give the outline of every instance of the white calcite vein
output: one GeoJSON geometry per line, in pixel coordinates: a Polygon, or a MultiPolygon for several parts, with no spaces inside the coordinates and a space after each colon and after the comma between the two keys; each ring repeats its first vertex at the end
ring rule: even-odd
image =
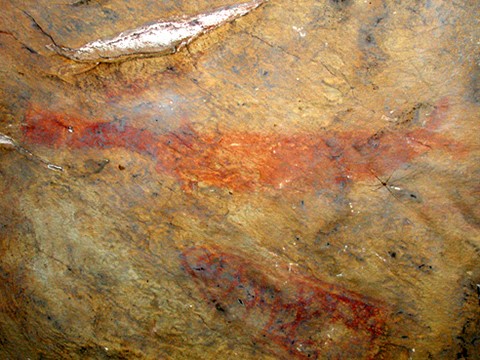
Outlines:
{"type": "Polygon", "coordinates": [[[54,44],[48,45],[48,48],[69,59],[79,62],[112,62],[132,57],[160,56],[174,53],[202,35],[208,32],[249,13],[267,0],[254,0],[249,2],[224,7],[190,17],[177,18],[148,24],[135,29],[127,30],[111,38],[99,39],[88,43],[78,48],[70,48],[54,44]]]}
{"type": "Polygon", "coordinates": [[[56,171],[63,171],[62,167],[54,164],[34,154],[20,145],[11,137],[4,134],[0,133],[0,145],[6,145],[11,146],[18,152],[23,155],[28,157],[28,158],[41,163],[49,169],[56,171]]]}

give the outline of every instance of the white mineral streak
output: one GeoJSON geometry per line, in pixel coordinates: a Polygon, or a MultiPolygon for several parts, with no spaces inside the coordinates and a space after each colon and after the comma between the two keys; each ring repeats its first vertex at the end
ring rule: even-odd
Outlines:
{"type": "Polygon", "coordinates": [[[63,171],[63,167],[50,163],[47,161],[34,154],[28,150],[19,145],[14,139],[4,134],[0,133],[0,145],[10,145],[14,147],[16,151],[30,158],[40,162],[47,166],[48,169],[56,171],[63,171]]]}
{"type": "Polygon", "coordinates": [[[0,144],[2,144],[16,146],[16,144],[14,140],[10,137],[6,135],[0,133],[0,144]]]}
{"type": "Polygon", "coordinates": [[[129,57],[136,57],[171,54],[176,52],[201,35],[245,15],[265,2],[267,0],[254,0],[250,2],[219,8],[210,12],[187,18],[178,18],[167,21],[161,21],[123,32],[111,38],[101,39],[90,42],[78,48],[70,48],[52,44],[47,47],[59,54],[73,60],[81,62],[113,62],[129,57]]]}

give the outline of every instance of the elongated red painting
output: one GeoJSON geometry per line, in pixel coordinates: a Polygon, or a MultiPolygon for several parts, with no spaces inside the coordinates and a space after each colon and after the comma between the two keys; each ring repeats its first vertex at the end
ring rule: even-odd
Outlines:
{"type": "Polygon", "coordinates": [[[166,133],[157,133],[116,121],[109,122],[79,118],[66,114],[50,112],[33,107],[26,115],[23,127],[24,141],[28,143],[68,149],[99,149],[123,148],[152,158],[158,172],[172,176],[180,182],[185,189],[191,189],[198,185],[220,187],[238,191],[293,190],[310,190],[346,186],[353,181],[373,178],[375,174],[389,174],[400,166],[432,150],[447,151],[454,155],[461,154],[465,148],[435,131],[448,112],[448,100],[441,99],[424,126],[412,126],[398,129],[377,131],[360,130],[354,131],[330,131],[326,130],[289,135],[242,132],[197,132],[187,125],[166,133]]]}

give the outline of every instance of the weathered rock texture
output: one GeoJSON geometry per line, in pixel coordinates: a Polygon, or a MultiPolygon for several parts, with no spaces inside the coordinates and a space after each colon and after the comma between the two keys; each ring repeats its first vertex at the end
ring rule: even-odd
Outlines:
{"type": "Polygon", "coordinates": [[[91,66],[67,60],[46,48],[52,38],[60,45],[72,47],[162,18],[201,12],[227,4],[221,1],[86,0],[30,1],[2,0],[0,19],[0,132],[16,141],[0,145],[0,359],[479,359],[480,338],[479,137],[479,5],[477,1],[405,0],[271,1],[250,14],[207,35],[175,55],[91,66]]]}

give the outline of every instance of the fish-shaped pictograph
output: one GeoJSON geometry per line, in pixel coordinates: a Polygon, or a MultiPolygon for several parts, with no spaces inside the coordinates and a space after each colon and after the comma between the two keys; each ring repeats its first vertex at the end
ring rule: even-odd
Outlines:
{"type": "Polygon", "coordinates": [[[192,189],[198,186],[225,188],[235,191],[308,191],[323,189],[343,188],[357,181],[376,180],[375,176],[390,175],[395,169],[431,151],[443,151],[452,156],[462,156],[469,149],[438,131],[439,126],[445,118],[448,111],[448,99],[440,99],[424,125],[416,125],[383,130],[322,130],[294,134],[262,133],[235,131],[200,132],[187,125],[168,132],[158,133],[116,121],[91,120],[71,115],[49,111],[33,106],[26,114],[23,126],[23,139],[28,145],[35,144],[57,148],[106,150],[122,148],[152,158],[157,172],[176,178],[184,189],[192,189]]]}

